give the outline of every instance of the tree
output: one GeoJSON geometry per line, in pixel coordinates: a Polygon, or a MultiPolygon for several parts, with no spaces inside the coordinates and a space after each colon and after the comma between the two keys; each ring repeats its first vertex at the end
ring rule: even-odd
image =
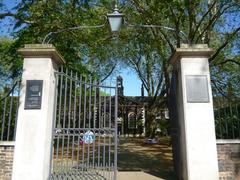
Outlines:
{"type": "MultiPolygon", "coordinates": [[[[20,1],[13,10],[5,10],[0,15],[0,19],[3,19],[7,17],[11,17],[15,19],[14,36],[16,39],[12,47],[16,50],[24,44],[31,43],[42,43],[44,39],[55,45],[67,62],[67,66],[80,72],[83,74],[91,74],[104,79],[110,75],[116,65],[114,53],[105,53],[109,47],[113,47],[115,45],[111,41],[107,28],[95,28],[91,30],[87,28],[85,29],[69,30],[69,28],[80,26],[89,26],[102,24],[107,22],[102,15],[107,13],[107,9],[103,6],[99,7],[96,3],[96,8],[92,8],[94,1],[66,1],[54,0],[52,1],[20,1]]],[[[103,4],[108,4],[103,2],[103,4]]]]}
{"type": "MultiPolygon", "coordinates": [[[[209,58],[211,69],[212,81],[214,92],[222,93],[226,95],[228,91],[226,87],[231,80],[231,83],[234,96],[239,96],[239,84],[238,82],[240,73],[239,60],[239,51],[237,51],[239,44],[239,36],[240,26],[238,19],[240,16],[239,1],[206,1],[202,0],[188,1],[159,1],[155,0],[147,1],[130,0],[125,2],[125,14],[132,14],[127,21],[132,23],[134,27],[142,27],[134,31],[134,30],[122,39],[126,38],[126,50],[127,54],[126,61],[138,75],[148,93],[149,96],[154,98],[148,111],[153,111],[152,115],[157,112],[159,108],[166,107],[170,97],[169,93],[172,68],[169,63],[169,59],[176,49],[182,43],[194,44],[205,43],[209,45],[214,51],[213,55],[209,58]],[[142,26],[138,24],[143,24],[142,26]]],[[[148,118],[149,123],[154,125],[154,119],[148,118]]]]}
{"type": "Polygon", "coordinates": [[[6,11],[0,15],[1,19],[7,16],[15,17],[16,21],[16,26],[19,30],[14,34],[17,38],[15,47],[19,47],[21,44],[30,43],[40,43],[49,32],[53,32],[48,37],[63,55],[67,61],[68,65],[79,70],[83,73],[91,73],[104,78],[111,74],[114,69],[118,64],[117,59],[134,70],[143,84],[152,100],[147,119],[149,125],[150,133],[154,132],[152,125],[155,123],[153,114],[159,110],[157,109],[167,107],[170,96],[169,91],[170,90],[172,67],[169,63],[169,59],[176,49],[182,43],[194,44],[205,43],[209,45],[215,51],[209,60],[211,67],[212,80],[213,86],[218,92],[227,93],[227,85],[230,80],[234,95],[238,95],[239,65],[239,37],[240,25],[238,20],[240,16],[240,0],[172,0],[168,1],[150,0],[122,0],[120,3],[122,12],[127,15],[125,24],[131,22],[130,28],[122,29],[117,40],[113,40],[105,25],[103,28],[73,30],[74,27],[89,25],[100,25],[104,22],[101,17],[111,10],[112,2],[106,1],[86,1],[78,0],[68,1],[54,0],[50,1],[21,1],[16,7],[14,12],[6,11]],[[149,26],[139,26],[144,24],[149,26]]]}
{"type": "Polygon", "coordinates": [[[0,39],[0,92],[6,88],[6,85],[12,84],[14,80],[15,79],[19,76],[22,63],[21,65],[21,63],[20,58],[16,51],[12,46],[15,43],[13,42],[15,41],[4,38],[0,39]]]}

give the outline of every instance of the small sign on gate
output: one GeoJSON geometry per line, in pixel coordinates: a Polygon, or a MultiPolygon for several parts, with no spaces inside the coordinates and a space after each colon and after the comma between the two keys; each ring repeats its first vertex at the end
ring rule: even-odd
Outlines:
{"type": "Polygon", "coordinates": [[[89,130],[89,131],[86,132],[83,136],[83,142],[86,144],[91,144],[95,141],[95,137],[93,132],[89,130]]]}

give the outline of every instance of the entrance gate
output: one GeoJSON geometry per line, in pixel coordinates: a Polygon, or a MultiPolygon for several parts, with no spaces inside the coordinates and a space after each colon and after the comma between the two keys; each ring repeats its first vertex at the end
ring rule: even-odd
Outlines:
{"type": "Polygon", "coordinates": [[[117,162],[117,88],[112,86],[107,86],[102,84],[90,77],[82,76],[67,69],[60,68],[62,69],[56,73],[57,84],[55,102],[55,111],[53,135],[52,158],[51,179],[54,180],[64,179],[101,180],[116,180],[117,162]]]}

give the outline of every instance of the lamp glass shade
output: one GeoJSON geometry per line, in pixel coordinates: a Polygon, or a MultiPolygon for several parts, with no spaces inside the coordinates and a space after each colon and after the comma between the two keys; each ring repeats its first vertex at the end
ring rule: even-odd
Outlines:
{"type": "Polygon", "coordinates": [[[117,5],[115,5],[115,9],[114,9],[113,13],[109,14],[107,14],[107,16],[110,26],[112,33],[118,33],[120,30],[123,20],[123,14],[120,13],[117,7],[117,5]]]}
{"type": "Polygon", "coordinates": [[[123,19],[123,15],[121,14],[108,14],[108,19],[110,26],[112,32],[115,33],[113,32],[118,32],[120,31],[123,19]]]}

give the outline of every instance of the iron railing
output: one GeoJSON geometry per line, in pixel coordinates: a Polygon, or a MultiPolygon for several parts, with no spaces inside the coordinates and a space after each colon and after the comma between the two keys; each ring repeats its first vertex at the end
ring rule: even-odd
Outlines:
{"type": "Polygon", "coordinates": [[[103,85],[91,77],[87,77],[79,75],[70,70],[61,68],[56,74],[58,84],[56,89],[55,106],[55,111],[53,135],[52,157],[53,165],[51,175],[51,179],[89,179],[102,179],[111,180],[116,179],[117,163],[117,96],[116,87],[103,85]]]}
{"type": "Polygon", "coordinates": [[[16,80],[10,88],[6,86],[3,89],[1,94],[0,95],[0,141],[14,141],[15,139],[16,132],[16,128],[18,112],[19,101],[20,85],[20,81],[18,80],[16,80]]]}
{"type": "Polygon", "coordinates": [[[219,96],[214,96],[214,110],[215,120],[216,138],[219,139],[240,139],[240,99],[238,98],[231,98],[223,96],[217,95],[219,96]]]}

